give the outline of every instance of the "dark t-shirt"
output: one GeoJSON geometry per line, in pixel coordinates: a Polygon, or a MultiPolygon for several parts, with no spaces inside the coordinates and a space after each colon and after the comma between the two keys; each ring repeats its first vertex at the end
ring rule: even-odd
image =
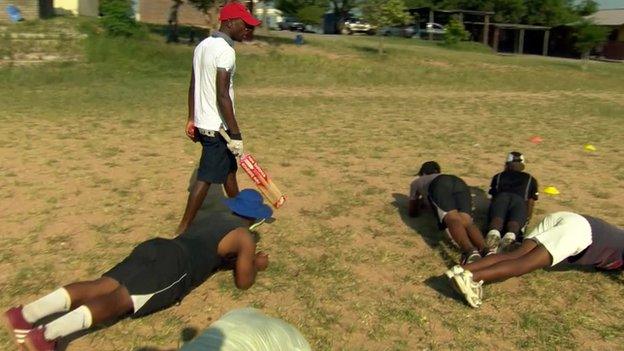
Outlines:
{"type": "Polygon", "coordinates": [[[198,285],[202,283],[223,264],[223,260],[217,253],[218,246],[221,240],[230,232],[240,227],[247,227],[245,221],[239,217],[227,212],[215,212],[206,217],[202,218],[201,223],[196,223],[188,230],[175,239],[184,247],[189,255],[189,271],[194,285],[198,285]]]}
{"type": "Polygon", "coordinates": [[[591,265],[603,269],[613,269],[622,267],[624,258],[624,229],[608,223],[600,219],[591,216],[583,215],[590,225],[592,233],[592,242],[587,248],[577,255],[568,258],[568,262],[580,265],[591,265]]]}
{"type": "Polygon", "coordinates": [[[539,193],[537,180],[528,173],[515,171],[504,171],[497,174],[492,178],[489,194],[495,196],[500,193],[512,193],[522,197],[525,201],[529,199],[538,200],[539,193]]]}

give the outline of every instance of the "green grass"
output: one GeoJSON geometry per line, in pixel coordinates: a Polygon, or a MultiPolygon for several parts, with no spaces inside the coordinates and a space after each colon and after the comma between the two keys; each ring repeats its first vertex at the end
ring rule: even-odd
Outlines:
{"type": "MultiPolygon", "coordinates": [[[[549,212],[565,209],[598,215],[621,225],[623,167],[624,65],[591,63],[585,71],[579,61],[527,56],[497,56],[476,43],[449,49],[427,41],[386,38],[386,55],[377,55],[377,38],[305,36],[306,46],[294,47],[290,33],[259,37],[266,45],[237,45],[236,107],[247,150],[255,155],[289,197],[285,207],[276,212],[277,222],[261,227],[260,247],[271,255],[272,264],[250,291],[235,291],[229,273],[220,273],[195,290],[179,306],[140,320],[127,320],[73,341],[67,350],[136,350],[146,346],[175,347],[184,327],[203,328],[230,309],[250,304],[298,326],[316,350],[576,349],[617,350],[624,344],[621,316],[622,276],[580,271],[543,271],[485,287],[485,304],[479,311],[466,307],[439,275],[460,256],[436,229],[431,217],[407,219],[404,194],[422,161],[438,159],[444,171],[464,177],[470,185],[486,189],[491,176],[500,170],[505,154],[513,149],[525,152],[529,170],[543,187],[554,184],[562,193],[556,197],[543,196],[537,204],[535,223],[549,212]],[[535,134],[545,139],[539,146],[527,141],[535,134]],[[582,150],[590,142],[599,150],[591,154],[582,150]]],[[[0,68],[0,209],[4,220],[0,248],[0,305],[24,303],[60,284],[97,277],[126,255],[136,243],[155,236],[171,236],[183,211],[189,178],[198,159],[199,147],[185,139],[183,133],[192,46],[164,44],[164,38],[150,35],[135,40],[103,37],[92,22],[65,18],[8,27],[10,31],[81,31],[90,35],[73,49],[81,62],[0,68]]],[[[0,334],[0,349],[10,349],[5,334],[0,334]]],[[[241,174],[239,180],[245,188],[252,184],[241,174]]]]}

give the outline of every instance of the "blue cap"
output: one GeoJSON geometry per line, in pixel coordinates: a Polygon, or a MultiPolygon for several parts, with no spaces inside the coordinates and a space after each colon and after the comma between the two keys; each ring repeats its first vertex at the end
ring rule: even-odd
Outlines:
{"type": "Polygon", "coordinates": [[[237,214],[242,216],[257,219],[267,219],[271,217],[273,212],[271,208],[263,203],[263,197],[258,191],[251,189],[242,189],[236,197],[224,200],[225,205],[232,211],[237,214]]]}

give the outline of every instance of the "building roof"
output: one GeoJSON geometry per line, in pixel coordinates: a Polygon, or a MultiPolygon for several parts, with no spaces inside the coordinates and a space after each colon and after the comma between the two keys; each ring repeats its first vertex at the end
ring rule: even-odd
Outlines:
{"type": "Polygon", "coordinates": [[[440,13],[446,13],[455,14],[459,13],[473,15],[483,15],[481,16],[490,15],[494,15],[495,13],[496,12],[488,11],[476,11],[472,10],[452,9],[434,9],[430,7],[420,7],[416,8],[412,8],[408,10],[413,11],[432,11],[440,13]]]}
{"type": "Polygon", "coordinates": [[[618,26],[624,24],[624,8],[619,9],[614,9],[600,10],[595,13],[585,18],[592,20],[596,25],[612,26],[618,26]]]}
{"type": "MultiPolygon", "coordinates": [[[[548,30],[552,27],[544,26],[530,25],[520,24],[502,23],[498,23],[490,22],[489,25],[500,28],[505,29],[516,29],[539,30],[548,30]]],[[[486,25],[485,24],[484,22],[474,22],[464,21],[465,24],[486,25]]]]}

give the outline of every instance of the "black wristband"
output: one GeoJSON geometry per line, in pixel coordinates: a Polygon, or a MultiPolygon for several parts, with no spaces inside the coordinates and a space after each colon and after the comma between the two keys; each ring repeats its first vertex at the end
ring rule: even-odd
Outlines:
{"type": "Polygon", "coordinates": [[[242,137],[241,133],[230,133],[230,138],[234,140],[242,140],[242,137]]]}

